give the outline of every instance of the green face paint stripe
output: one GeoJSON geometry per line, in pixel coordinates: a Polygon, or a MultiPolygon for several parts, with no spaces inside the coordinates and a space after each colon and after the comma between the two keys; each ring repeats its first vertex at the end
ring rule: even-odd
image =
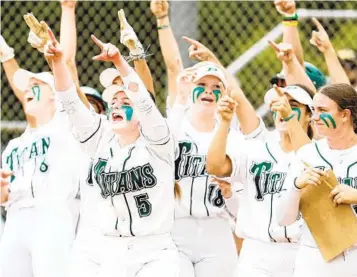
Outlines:
{"type": "MultiPolygon", "coordinates": [[[[133,113],[133,108],[131,106],[127,105],[122,105],[121,107],[124,111],[125,112],[127,121],[130,121],[132,119],[133,113]]],[[[113,107],[111,107],[108,109],[107,116],[109,120],[109,117],[112,111],[113,111],[113,107]]]]}
{"type": "Polygon", "coordinates": [[[131,106],[127,105],[122,105],[122,108],[124,111],[125,112],[127,121],[131,121],[133,114],[133,108],[131,106]]]}
{"type": "Polygon", "coordinates": [[[327,119],[329,119],[332,125],[333,129],[336,129],[336,123],[333,118],[331,114],[327,113],[322,113],[321,115],[320,113],[320,118],[327,126],[329,129],[329,125],[326,120],[327,119]]]}
{"type": "Polygon", "coordinates": [[[38,102],[40,98],[41,91],[39,86],[33,86],[31,89],[33,93],[37,100],[38,102]]]}
{"type": "Polygon", "coordinates": [[[277,116],[277,112],[274,111],[272,114],[273,118],[274,122],[275,121],[277,116]]]}
{"type": "Polygon", "coordinates": [[[215,95],[216,101],[217,103],[221,94],[221,91],[219,90],[213,90],[213,94],[215,95]]]}
{"type": "Polygon", "coordinates": [[[203,87],[198,87],[194,88],[194,89],[192,93],[193,101],[194,104],[196,101],[199,97],[205,90],[205,88],[203,87]]]}
{"type": "Polygon", "coordinates": [[[298,118],[298,120],[300,120],[301,114],[301,109],[296,107],[294,107],[293,106],[292,111],[297,114],[298,118]]]}
{"type": "Polygon", "coordinates": [[[329,129],[330,127],[326,119],[325,118],[320,116],[320,118],[325,124],[329,129]]]}

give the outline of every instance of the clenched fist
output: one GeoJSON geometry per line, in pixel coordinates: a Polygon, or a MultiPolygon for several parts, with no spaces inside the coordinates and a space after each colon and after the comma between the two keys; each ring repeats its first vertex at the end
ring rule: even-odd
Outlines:
{"type": "Polygon", "coordinates": [[[158,18],[168,15],[169,4],[168,4],[167,0],[152,0],[150,4],[150,7],[153,14],[158,18]]]}

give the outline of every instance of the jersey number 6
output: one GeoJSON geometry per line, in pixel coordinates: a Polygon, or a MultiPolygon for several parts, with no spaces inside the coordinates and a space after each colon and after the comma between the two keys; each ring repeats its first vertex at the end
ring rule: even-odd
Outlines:
{"type": "Polygon", "coordinates": [[[146,217],[150,215],[152,210],[152,206],[148,199],[149,199],[149,197],[147,193],[145,193],[138,195],[134,196],[134,197],[138,211],[140,217],[146,217]]]}

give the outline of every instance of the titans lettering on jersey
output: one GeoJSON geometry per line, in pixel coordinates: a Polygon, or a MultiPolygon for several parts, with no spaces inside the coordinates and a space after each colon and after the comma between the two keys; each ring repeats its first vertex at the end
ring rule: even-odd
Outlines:
{"type": "MultiPolygon", "coordinates": [[[[340,184],[344,184],[352,187],[353,188],[357,189],[357,177],[347,177],[341,178],[343,177],[337,177],[338,183],[340,184]]],[[[324,166],[316,166],[314,167],[321,170],[325,170],[327,168],[324,166]]]]}
{"type": "Polygon", "coordinates": [[[196,151],[197,153],[197,147],[194,143],[186,141],[180,141],[179,144],[179,157],[175,161],[175,179],[178,181],[186,177],[193,177],[191,178],[205,176],[207,175],[205,164],[206,164],[206,157],[202,155],[194,155],[193,152],[196,151]]]}
{"type": "Polygon", "coordinates": [[[344,184],[352,187],[353,188],[357,189],[357,177],[350,177],[342,178],[338,177],[337,179],[340,184],[344,184]]]}
{"type": "Polygon", "coordinates": [[[253,162],[251,166],[249,171],[252,176],[253,174],[253,178],[256,188],[256,194],[255,199],[259,201],[264,201],[264,195],[271,194],[280,193],[282,189],[286,175],[286,173],[280,172],[276,172],[272,171],[273,167],[273,163],[268,161],[263,161],[265,162],[257,163],[253,162]]]}
{"type": "MultiPolygon", "coordinates": [[[[32,144],[21,149],[15,147],[9,154],[6,158],[6,163],[12,171],[16,171],[22,169],[25,163],[28,161],[38,157],[45,156],[50,146],[50,137],[44,137],[38,140],[31,143],[32,144]]],[[[48,166],[43,159],[39,168],[41,172],[45,172],[48,170],[48,166]]],[[[14,179],[13,175],[11,181],[14,179]]]]}
{"type": "MultiPolygon", "coordinates": [[[[175,180],[180,181],[181,179],[189,177],[195,179],[199,177],[209,177],[209,176],[206,170],[206,155],[201,155],[195,154],[198,148],[196,144],[192,142],[188,141],[180,141],[178,145],[179,147],[179,155],[175,161],[175,180]]],[[[214,206],[220,208],[224,206],[225,202],[220,188],[215,184],[209,184],[207,191],[207,198],[210,203],[214,206]]]]}
{"type": "Polygon", "coordinates": [[[90,174],[87,180],[88,184],[93,185],[92,172],[94,172],[94,177],[101,190],[102,197],[106,199],[109,196],[113,197],[116,195],[125,194],[131,192],[136,192],[148,188],[152,188],[157,185],[157,180],[154,174],[154,171],[151,165],[147,163],[141,166],[118,172],[105,172],[108,161],[103,159],[99,159],[92,170],[91,169],[90,174]]]}

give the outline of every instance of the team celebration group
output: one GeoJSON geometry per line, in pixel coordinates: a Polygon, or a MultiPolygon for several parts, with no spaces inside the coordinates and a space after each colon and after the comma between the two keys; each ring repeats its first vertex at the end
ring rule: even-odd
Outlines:
{"type": "Polygon", "coordinates": [[[192,67],[183,68],[177,42],[170,27],[169,4],[166,0],[152,0],[149,7],[156,18],[161,50],[167,70],[168,88],[165,117],[158,111],[152,76],[146,60],[146,50],[127,21],[123,10],[118,11],[118,30],[120,41],[130,52],[129,58],[124,58],[116,46],[92,35],[92,47],[98,48],[98,55],[92,58],[92,63],[107,62],[112,66],[98,73],[103,92],[80,85],[75,61],[77,42],[75,11],[76,1],[62,0],[59,4],[62,8],[60,37],[53,33],[48,25],[30,13],[23,16],[29,28],[28,42],[44,55],[52,72],[35,73],[19,67],[13,50],[1,36],[0,49],[2,66],[13,92],[22,104],[28,125],[22,135],[10,141],[2,154],[1,185],[1,204],[6,210],[6,220],[0,244],[0,276],[5,277],[100,277],[177,277],[263,277],[348,277],[357,276],[357,243],[329,262],[325,261],[300,211],[301,193],[310,186],[322,186],[327,177],[327,170],[333,170],[339,183],[331,192],[329,198],[334,205],[350,205],[357,218],[357,60],[354,50],[335,51],[323,26],[316,18],[311,19],[316,28],[309,43],[323,54],[329,73],[328,79],[314,64],[305,62],[299,36],[298,16],[294,0],[275,0],[273,5],[281,15],[284,30],[281,43],[269,41],[283,70],[271,79],[272,87],[265,93],[264,100],[272,112],[275,128],[269,131],[245,95],[235,79],[206,46],[193,39],[185,37],[190,58],[198,62],[192,67]]]}

